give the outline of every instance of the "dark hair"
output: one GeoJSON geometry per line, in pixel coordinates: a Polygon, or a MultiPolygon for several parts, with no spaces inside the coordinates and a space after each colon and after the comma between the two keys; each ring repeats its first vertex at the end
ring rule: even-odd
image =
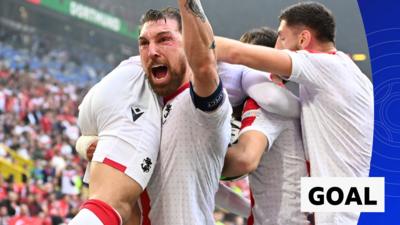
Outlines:
{"type": "Polygon", "coordinates": [[[257,45],[260,45],[270,47],[274,47],[277,40],[277,32],[274,30],[270,28],[266,27],[260,27],[262,28],[257,28],[250,30],[246,32],[241,36],[240,41],[246,43],[257,45]]]}
{"type": "MultiPolygon", "coordinates": [[[[277,40],[278,35],[276,31],[275,30],[268,27],[262,27],[258,28],[255,28],[250,30],[246,32],[241,36],[240,41],[245,43],[264,46],[274,48],[277,40]]],[[[283,84],[287,83],[287,81],[283,79],[282,80],[283,84]]]]}
{"type": "Polygon", "coordinates": [[[152,9],[149,10],[141,17],[140,22],[142,27],[143,25],[143,24],[150,21],[154,21],[172,19],[177,21],[178,22],[178,26],[180,33],[182,30],[182,25],[181,16],[179,10],[179,9],[172,7],[167,7],[165,8],[160,10],[152,9]]]}
{"type": "Polygon", "coordinates": [[[280,21],[285,20],[288,26],[297,26],[302,25],[307,27],[311,29],[316,33],[316,38],[320,41],[327,42],[335,42],[335,20],[333,15],[331,11],[323,5],[319,3],[313,2],[302,2],[293,5],[283,10],[279,18],[280,21]]]}

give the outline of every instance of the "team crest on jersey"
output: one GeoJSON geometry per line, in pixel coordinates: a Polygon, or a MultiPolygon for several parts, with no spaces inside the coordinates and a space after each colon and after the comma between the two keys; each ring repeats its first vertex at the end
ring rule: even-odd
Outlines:
{"type": "Polygon", "coordinates": [[[148,173],[150,171],[152,163],[151,159],[148,157],[144,159],[142,165],[141,163],[141,167],[143,171],[143,172],[148,173]]]}
{"type": "Polygon", "coordinates": [[[133,106],[131,107],[131,111],[133,122],[134,122],[144,114],[144,112],[138,107],[133,106]]]}
{"type": "Polygon", "coordinates": [[[163,110],[162,123],[163,125],[166,121],[166,120],[170,113],[172,109],[172,105],[168,103],[164,108],[163,110]]]}

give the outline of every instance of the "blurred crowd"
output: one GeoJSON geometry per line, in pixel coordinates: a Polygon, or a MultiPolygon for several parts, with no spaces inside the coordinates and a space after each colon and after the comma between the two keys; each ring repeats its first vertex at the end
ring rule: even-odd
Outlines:
{"type": "MultiPolygon", "coordinates": [[[[46,37],[37,35],[27,37],[22,33],[0,28],[0,143],[9,147],[19,155],[34,162],[30,178],[26,177],[23,183],[18,183],[11,177],[3,178],[0,173],[0,225],[28,224],[33,225],[53,225],[66,224],[78,211],[80,204],[86,199],[87,190],[81,181],[87,162],[80,159],[74,147],[75,142],[80,134],[77,125],[78,106],[81,100],[91,85],[107,73],[113,66],[105,60],[100,59],[91,52],[75,50],[46,37]]],[[[243,225],[245,219],[218,209],[214,212],[217,224],[234,225],[243,225]]],[[[249,193],[246,181],[226,183],[238,193],[247,197],[249,193]]],[[[13,159],[7,151],[0,146],[0,157],[14,164],[13,159]]]]}
{"type": "Polygon", "coordinates": [[[43,33],[24,33],[4,26],[0,26],[0,57],[6,65],[12,71],[20,71],[25,70],[39,75],[43,74],[48,75],[63,83],[72,83],[78,86],[92,84],[111,70],[116,63],[115,58],[111,53],[108,55],[103,52],[99,53],[96,49],[84,44],[77,43],[72,40],[66,39],[62,37],[43,33]]]}
{"type": "MultiPolygon", "coordinates": [[[[98,80],[107,71],[105,66],[100,67],[96,65],[96,60],[82,63],[84,56],[80,57],[73,52],[54,43],[48,41],[45,37],[35,36],[26,37],[23,33],[15,32],[2,28],[0,34],[0,142],[9,147],[22,157],[34,161],[30,179],[25,178],[23,183],[16,183],[12,177],[0,178],[0,225],[26,224],[41,225],[54,225],[67,223],[77,211],[80,205],[86,198],[82,188],[82,176],[87,163],[79,158],[74,148],[74,144],[79,135],[76,119],[79,101],[88,89],[91,82],[98,80]]],[[[5,149],[0,148],[0,157],[13,163],[13,159],[5,149]]]]}
{"type": "MultiPolygon", "coordinates": [[[[76,122],[77,107],[80,98],[86,88],[79,88],[74,85],[61,83],[48,74],[35,71],[23,70],[10,70],[7,64],[7,60],[2,59],[0,63],[0,124],[0,142],[16,151],[20,156],[34,161],[34,167],[31,172],[32,177],[21,184],[16,183],[12,177],[0,180],[0,211],[2,220],[23,217],[36,217],[43,222],[37,224],[60,224],[73,215],[83,200],[81,192],[83,170],[86,163],[79,158],[74,149],[74,143],[79,136],[79,132],[76,122]]],[[[12,157],[3,149],[1,153],[4,158],[12,163],[12,157]]],[[[8,223],[1,221],[3,225],[8,223]]]]}

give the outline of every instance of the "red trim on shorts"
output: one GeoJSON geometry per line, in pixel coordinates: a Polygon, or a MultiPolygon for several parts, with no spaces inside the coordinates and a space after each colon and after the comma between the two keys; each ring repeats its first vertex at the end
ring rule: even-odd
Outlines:
{"type": "Polygon", "coordinates": [[[310,176],[311,175],[310,170],[310,161],[308,160],[306,160],[306,164],[308,176],[310,176]]]}
{"type": "MultiPolygon", "coordinates": [[[[253,99],[249,98],[245,101],[245,102],[242,113],[242,118],[244,114],[249,111],[254,110],[260,109],[260,107],[253,99]]],[[[240,130],[241,130],[247,127],[252,125],[256,118],[255,116],[249,116],[251,117],[247,117],[243,119],[242,119],[241,124],[240,130]]]]}
{"type": "Polygon", "coordinates": [[[149,213],[151,209],[150,204],[150,199],[147,190],[144,190],[140,196],[140,200],[142,208],[142,224],[140,225],[151,225],[151,222],[149,218],[149,213]]]}
{"type": "Polygon", "coordinates": [[[248,220],[247,225],[252,225],[254,224],[254,220],[253,209],[255,205],[255,202],[254,197],[251,190],[250,189],[250,193],[251,207],[251,213],[249,217],[248,216],[248,220]]]}
{"type": "Polygon", "coordinates": [[[166,96],[163,98],[164,104],[171,100],[177,96],[185,90],[190,87],[190,83],[189,82],[182,85],[182,86],[177,89],[174,93],[168,96],[166,96]]]}
{"type": "Polygon", "coordinates": [[[106,203],[100,200],[95,199],[91,199],[89,200],[88,200],[84,203],[83,204],[80,209],[87,209],[94,213],[99,220],[105,225],[120,225],[122,222],[120,217],[116,211],[116,210],[106,203]]]}
{"type": "Polygon", "coordinates": [[[124,173],[127,168],[127,167],[121,164],[110,159],[106,157],[105,159],[104,157],[103,163],[112,167],[124,173]]]}

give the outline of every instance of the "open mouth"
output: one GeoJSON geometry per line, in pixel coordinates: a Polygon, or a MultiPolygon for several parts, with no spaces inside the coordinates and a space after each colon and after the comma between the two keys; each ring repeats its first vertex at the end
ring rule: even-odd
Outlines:
{"type": "Polygon", "coordinates": [[[154,67],[153,65],[151,70],[153,75],[155,79],[162,79],[166,77],[167,75],[168,70],[167,66],[163,65],[155,65],[154,67]]]}

